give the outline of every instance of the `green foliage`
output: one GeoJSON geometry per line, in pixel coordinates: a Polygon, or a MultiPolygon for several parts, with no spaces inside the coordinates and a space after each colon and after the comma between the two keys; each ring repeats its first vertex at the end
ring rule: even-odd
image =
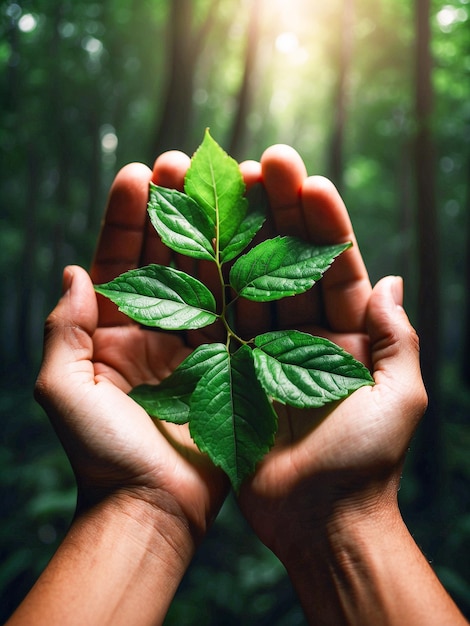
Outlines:
{"type": "Polygon", "coordinates": [[[253,301],[264,302],[276,300],[303,293],[311,288],[322,276],[337,256],[351,245],[350,243],[333,246],[315,247],[301,240],[291,237],[278,237],[261,243],[235,262],[230,272],[230,284],[240,296],[253,301]]]}
{"type": "Polygon", "coordinates": [[[190,167],[185,178],[185,191],[187,195],[194,199],[206,214],[214,227],[213,234],[216,240],[216,256],[224,259],[224,250],[238,233],[247,211],[247,201],[244,196],[245,186],[236,161],[223,152],[220,148],[212,139],[208,131],[206,132],[202,143],[192,158],[190,167]]]}
{"type": "Polygon", "coordinates": [[[152,183],[150,187],[150,200],[148,211],[152,224],[159,233],[162,240],[165,244],[177,252],[199,259],[213,260],[216,256],[212,244],[213,234],[213,223],[195,200],[189,196],[176,190],[172,190],[156,186],[152,183]]]}
{"type": "MultiPolygon", "coordinates": [[[[150,163],[165,148],[179,148],[191,153],[198,141],[199,129],[208,125],[229,146],[245,65],[246,36],[250,22],[249,2],[194,0],[194,19],[185,22],[186,41],[195,41],[203,26],[203,46],[190,83],[191,123],[182,145],[175,135],[165,147],[154,141],[173,64],[168,43],[172,37],[171,2],[43,0],[39,3],[0,0],[0,157],[0,245],[3,255],[0,270],[5,298],[1,307],[2,384],[2,451],[0,455],[1,622],[29,588],[65,530],[73,509],[73,477],[59,444],[29,398],[40,355],[43,320],[59,296],[61,268],[67,263],[89,264],[110,184],[119,167],[132,160],[150,163]],[[50,494],[49,504],[38,518],[36,503],[50,494]],[[52,526],[58,538],[50,544],[45,536],[52,526]]],[[[470,553],[468,424],[469,406],[458,371],[459,360],[465,357],[462,338],[468,318],[465,308],[464,266],[467,220],[470,99],[470,8],[463,0],[433,2],[432,26],[435,98],[433,125],[437,159],[436,176],[440,223],[438,256],[442,280],[436,291],[443,303],[441,363],[452,372],[440,381],[445,394],[439,415],[444,429],[437,449],[429,444],[410,450],[416,464],[407,464],[400,494],[406,522],[431,561],[470,618],[469,561],[461,556],[470,553]],[[423,477],[416,468],[441,458],[444,488],[436,510],[422,510],[417,504],[423,477]]],[[[388,272],[405,275],[406,309],[415,320],[416,283],[412,140],[415,127],[413,107],[414,4],[404,0],[357,0],[355,10],[343,152],[345,181],[334,180],[341,188],[373,282],[388,272]]],[[[268,145],[283,142],[294,146],[304,158],[309,174],[327,174],[331,143],[344,2],[289,2],[264,5],[251,84],[254,88],[245,111],[244,148],[236,157],[258,159],[268,145]]],[[[253,543],[234,506],[224,508],[213,535],[199,552],[195,565],[173,606],[168,623],[193,625],[196,613],[205,624],[302,624],[294,596],[284,597],[288,584],[267,554],[253,543]]],[[[178,75],[188,61],[182,46],[178,47],[178,75]]],[[[173,99],[172,118],[177,118],[181,97],[173,99]]]]}
{"type": "Polygon", "coordinates": [[[256,464],[272,445],[277,427],[277,416],[268,397],[256,376],[251,349],[246,345],[241,346],[235,353],[229,353],[224,345],[218,344],[222,358],[218,366],[204,374],[197,384],[190,401],[189,425],[191,435],[201,451],[207,453],[215,464],[223,468],[237,491],[245,478],[254,471],[256,464]]]}
{"type": "Polygon", "coordinates": [[[130,392],[130,396],[140,404],[151,417],[163,419],[178,424],[183,424],[189,422],[190,399],[200,379],[209,372],[225,357],[226,351],[220,349],[220,344],[203,344],[195,349],[179,366],[172,375],[163,380],[158,386],[150,385],[143,385],[136,387],[130,392]]]}
{"type": "Polygon", "coordinates": [[[191,436],[202,452],[206,452],[215,464],[223,468],[236,490],[273,445],[277,426],[277,417],[272,404],[272,399],[298,407],[313,408],[344,397],[361,386],[374,383],[366,367],[329,341],[294,331],[283,331],[262,335],[247,341],[240,338],[229,324],[228,309],[240,298],[261,302],[268,302],[303,293],[312,287],[330,266],[336,256],[348,248],[351,244],[317,247],[292,237],[278,237],[264,241],[236,260],[230,270],[227,283],[223,272],[226,259],[249,244],[263,220],[258,217],[254,226],[250,216],[259,212],[249,212],[242,175],[235,160],[228,156],[206,131],[203,142],[194,155],[185,178],[185,194],[151,186],[149,205],[151,220],[164,243],[180,254],[211,261],[216,265],[220,280],[221,313],[216,314],[216,299],[200,281],[179,270],[156,265],[126,272],[109,283],[95,287],[96,291],[115,302],[121,311],[139,323],[168,330],[192,330],[213,324],[219,318],[227,330],[227,344],[203,344],[191,355],[155,390],[147,385],[133,390],[131,394],[152,416],[179,424],[189,422],[191,436]],[[232,302],[225,299],[227,286],[236,294],[232,302]],[[241,227],[248,218],[251,227],[241,227]]]}
{"type": "Polygon", "coordinates": [[[135,321],[149,326],[153,326],[168,330],[194,329],[203,327],[213,323],[217,317],[215,311],[216,303],[210,291],[198,280],[174,268],[157,265],[152,265],[142,268],[128,271],[110,282],[96,287],[96,291],[105,296],[118,305],[120,310],[135,321]]]}
{"type": "Polygon", "coordinates": [[[347,394],[367,384],[372,383],[372,378],[363,365],[335,344],[323,338],[296,331],[274,331],[256,337],[254,341],[257,348],[253,350],[256,371],[263,386],[270,395],[280,402],[300,408],[320,407],[329,402],[341,399],[347,394]]]}

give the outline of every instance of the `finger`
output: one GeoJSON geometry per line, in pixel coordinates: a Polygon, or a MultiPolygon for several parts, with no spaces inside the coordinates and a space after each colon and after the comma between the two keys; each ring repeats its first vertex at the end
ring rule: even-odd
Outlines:
{"type": "MultiPolygon", "coordinates": [[[[301,192],[303,183],[307,175],[306,168],[299,154],[292,147],[280,144],[272,146],[265,151],[261,159],[263,181],[269,200],[271,210],[274,234],[297,236],[305,239],[308,235],[305,225],[301,202],[301,192]]],[[[312,291],[304,295],[284,299],[271,308],[276,317],[275,326],[282,328],[292,328],[311,323],[319,323],[321,307],[316,293],[312,291]]]]}
{"type": "Polygon", "coordinates": [[[239,167],[242,174],[247,192],[256,184],[262,182],[262,176],[261,165],[259,162],[252,160],[247,160],[239,164],[239,167]]]}
{"type": "MultiPolygon", "coordinates": [[[[145,165],[138,163],[132,163],[122,168],[115,178],[110,191],[103,225],[101,230],[95,255],[90,272],[93,282],[97,284],[107,282],[124,272],[139,266],[146,227],[148,190],[151,172],[145,165]]],[[[100,296],[98,300],[100,325],[107,326],[118,324],[129,324],[129,319],[118,311],[116,306],[109,300],[100,296]]]]}
{"type": "Polygon", "coordinates": [[[134,163],[126,166],[117,174],[110,191],[105,217],[91,269],[92,279],[96,282],[106,282],[127,270],[138,266],[140,260],[142,244],[147,215],[146,211],[148,194],[148,187],[152,172],[144,164],[134,163]]]}
{"type": "Polygon", "coordinates": [[[296,151],[288,146],[280,144],[269,147],[263,154],[261,159],[262,179],[268,196],[276,231],[282,235],[289,235],[302,236],[305,231],[300,201],[300,195],[302,184],[307,175],[304,163],[296,151]]]}
{"type": "MultiPolygon", "coordinates": [[[[154,164],[152,175],[152,182],[160,186],[181,191],[183,191],[184,185],[184,178],[190,162],[189,156],[182,152],[173,150],[164,153],[157,158],[154,164]]],[[[162,244],[157,234],[150,221],[151,220],[147,220],[144,242],[142,248],[141,265],[146,265],[150,263],[156,263],[168,266],[172,257],[171,252],[166,246],[162,244]]]]}
{"type": "Polygon", "coordinates": [[[369,277],[358,246],[347,210],[337,190],[329,180],[318,175],[304,179],[301,193],[302,205],[308,237],[312,242],[322,245],[343,243],[351,240],[353,247],[339,256],[325,274],[321,282],[324,309],[328,326],[336,332],[363,332],[365,328],[365,314],[371,291],[369,277]]]}
{"type": "Polygon", "coordinates": [[[173,150],[164,153],[157,158],[154,164],[152,178],[153,182],[161,186],[182,191],[184,188],[184,179],[190,164],[190,157],[181,151],[173,150]]]}
{"type": "Polygon", "coordinates": [[[396,276],[388,276],[380,280],[373,289],[367,311],[367,329],[369,334],[374,373],[386,372],[391,365],[396,366],[396,360],[399,356],[403,361],[398,369],[405,379],[411,374],[415,377],[419,372],[419,340],[402,306],[403,298],[403,282],[401,278],[396,276]]]}
{"type": "Polygon", "coordinates": [[[379,281],[373,290],[367,311],[367,325],[370,339],[374,378],[377,384],[372,390],[376,393],[387,393],[386,409],[392,413],[406,415],[410,430],[413,430],[426,408],[427,400],[420,370],[418,337],[402,307],[403,285],[401,278],[389,276],[379,281]]]}
{"type": "MultiPolygon", "coordinates": [[[[235,307],[236,311],[236,330],[240,336],[246,339],[250,339],[260,332],[260,329],[266,329],[271,327],[271,318],[269,305],[251,302],[243,298],[238,300],[235,307]]],[[[262,183],[262,169],[260,161],[248,160],[240,163],[239,166],[248,192],[258,185],[262,183]]],[[[255,245],[259,238],[256,238],[251,245],[255,245]]]]}
{"type": "Polygon", "coordinates": [[[92,336],[97,327],[98,315],[97,299],[89,276],[81,267],[71,266],[64,269],[63,295],[55,308],[47,318],[45,327],[43,360],[35,389],[36,398],[46,410],[60,408],[65,411],[69,389],[78,382],[82,385],[93,382],[93,367],[91,361],[93,354],[92,336]]]}

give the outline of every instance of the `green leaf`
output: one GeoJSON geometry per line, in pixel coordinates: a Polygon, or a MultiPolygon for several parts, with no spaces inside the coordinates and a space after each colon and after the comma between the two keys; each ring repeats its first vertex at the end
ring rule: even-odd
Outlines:
{"type": "Polygon", "coordinates": [[[185,178],[185,192],[203,208],[211,222],[215,226],[219,249],[221,253],[232,240],[244,218],[246,214],[248,203],[244,196],[245,190],[244,182],[237,162],[228,155],[215,141],[207,129],[203,141],[193,156],[185,178]]]}
{"type": "Polygon", "coordinates": [[[164,243],[173,250],[181,254],[199,259],[214,260],[215,254],[212,242],[215,236],[214,226],[196,201],[185,194],[175,190],[159,187],[151,183],[148,210],[151,221],[164,243]]]}
{"type": "Polygon", "coordinates": [[[262,226],[266,218],[267,197],[262,185],[255,185],[247,195],[248,203],[248,212],[231,239],[226,245],[221,253],[221,263],[230,261],[240,254],[251,241],[262,226]]]}
{"type": "Polygon", "coordinates": [[[146,410],[151,417],[179,424],[187,423],[189,416],[191,395],[200,379],[203,375],[217,365],[226,355],[226,348],[220,344],[204,344],[196,348],[172,373],[158,385],[141,385],[133,389],[129,395],[146,410]]]}
{"type": "Polygon", "coordinates": [[[95,290],[117,304],[120,310],[135,321],[148,326],[170,330],[193,329],[200,328],[211,324],[217,319],[215,299],[206,286],[196,279],[181,271],[160,265],[150,265],[143,268],[131,270],[119,276],[109,283],[95,286],[95,290]]]}
{"type": "Polygon", "coordinates": [[[272,446],[277,427],[277,416],[266,394],[256,377],[251,349],[247,346],[242,346],[236,353],[230,354],[224,346],[225,357],[201,378],[191,398],[190,407],[190,432],[200,450],[207,453],[215,464],[221,467],[228,475],[236,492],[245,478],[253,472],[257,463],[272,446]]]}
{"type": "Polygon", "coordinates": [[[365,366],[335,344],[328,340],[297,331],[274,331],[256,337],[253,353],[257,376],[268,394],[282,403],[301,408],[318,407],[328,402],[341,399],[362,386],[375,384],[373,379],[365,366]]]}
{"type": "Polygon", "coordinates": [[[236,261],[230,272],[230,283],[239,295],[250,300],[266,302],[302,293],[310,289],[322,276],[337,256],[352,245],[351,243],[318,247],[293,237],[279,237],[264,241],[236,261]]]}

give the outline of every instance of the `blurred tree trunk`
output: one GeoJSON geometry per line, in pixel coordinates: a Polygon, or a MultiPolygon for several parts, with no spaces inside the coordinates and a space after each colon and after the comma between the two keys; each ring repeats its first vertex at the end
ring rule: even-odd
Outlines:
{"type": "Polygon", "coordinates": [[[6,83],[8,87],[3,105],[5,110],[9,113],[15,111],[19,97],[20,84],[19,65],[19,31],[16,18],[10,17],[5,23],[5,39],[8,43],[10,48],[10,57],[13,62],[8,63],[6,67],[7,77],[6,83]]]}
{"type": "Polygon", "coordinates": [[[466,238],[464,288],[465,298],[464,331],[464,342],[462,362],[462,377],[466,386],[470,387],[470,360],[469,356],[470,352],[470,155],[467,164],[467,186],[466,209],[465,213],[467,217],[466,234],[466,238]]]}
{"type": "Polygon", "coordinates": [[[89,167],[89,178],[86,217],[86,229],[94,231],[98,231],[102,216],[102,209],[97,210],[97,201],[100,197],[102,178],[102,159],[101,148],[100,125],[100,117],[99,113],[100,101],[99,97],[95,97],[95,106],[91,107],[88,116],[88,126],[91,145],[89,167]]]}
{"type": "Polygon", "coordinates": [[[31,368],[33,361],[33,345],[31,327],[37,320],[32,316],[37,314],[34,308],[34,295],[36,282],[37,248],[37,231],[38,227],[37,220],[39,189],[41,177],[39,164],[40,162],[36,147],[33,139],[27,147],[27,169],[25,173],[27,177],[25,203],[27,207],[27,219],[25,219],[23,235],[23,246],[19,266],[18,292],[18,306],[16,324],[17,359],[21,372],[15,372],[19,380],[27,380],[27,375],[31,368]]]}
{"type": "Polygon", "coordinates": [[[194,75],[206,39],[212,27],[217,6],[221,0],[213,0],[208,7],[205,18],[196,29],[194,25],[194,3],[190,0],[171,0],[168,31],[168,72],[166,89],[163,103],[151,142],[150,151],[151,159],[165,150],[176,149],[188,151],[192,148],[191,143],[191,136],[193,109],[194,75]]]}
{"type": "MultiPolygon", "coordinates": [[[[25,226],[21,233],[21,241],[22,249],[18,256],[19,262],[11,267],[5,276],[3,288],[4,298],[0,300],[2,311],[1,342],[3,349],[2,378],[4,379],[15,370],[11,366],[17,359],[21,365],[25,356],[29,357],[29,347],[21,324],[27,322],[24,318],[20,320],[24,313],[22,302],[27,288],[24,276],[25,257],[29,248],[25,240],[29,231],[29,222],[25,220],[25,226]],[[15,294],[10,300],[8,306],[5,294],[15,294]]],[[[2,129],[6,136],[15,136],[19,146],[24,136],[24,130],[16,121],[16,112],[21,110],[21,105],[23,101],[21,97],[20,52],[19,30],[17,22],[18,18],[10,15],[9,18],[4,17],[4,37],[5,43],[10,50],[10,56],[11,62],[4,66],[6,79],[5,83],[8,87],[3,93],[3,101],[2,129]]],[[[0,169],[1,177],[5,180],[14,180],[16,176],[20,175],[18,166],[10,151],[11,150],[0,148],[0,169]]],[[[27,170],[30,163],[26,157],[27,151],[26,147],[22,145],[16,149],[22,152],[23,169],[20,173],[25,173],[24,189],[28,189],[27,170]]],[[[9,217],[10,213],[7,208],[7,203],[3,197],[0,212],[3,224],[7,223],[3,220],[9,217]]],[[[7,269],[6,260],[4,269],[7,269]]]]}
{"type": "Polygon", "coordinates": [[[252,0],[247,35],[244,69],[243,75],[237,99],[237,107],[228,143],[228,151],[230,155],[239,160],[243,157],[243,150],[248,130],[247,119],[252,99],[255,73],[256,60],[260,35],[259,31],[260,27],[261,16],[263,8],[263,0],[252,0]]]}
{"type": "Polygon", "coordinates": [[[62,73],[62,65],[55,60],[61,58],[62,46],[62,39],[60,35],[60,29],[64,16],[65,7],[60,2],[54,12],[51,25],[50,58],[54,60],[49,66],[49,79],[48,92],[54,105],[51,109],[49,126],[53,140],[50,144],[54,151],[54,157],[58,171],[58,180],[56,194],[56,210],[54,218],[54,225],[50,232],[51,237],[52,265],[52,280],[48,280],[49,296],[52,301],[60,290],[62,269],[66,261],[64,253],[66,226],[70,213],[70,181],[72,169],[71,161],[73,150],[69,144],[70,136],[64,118],[65,113],[64,98],[64,83],[62,73]]]}
{"type": "Polygon", "coordinates": [[[339,46],[337,55],[338,61],[338,71],[333,106],[334,116],[329,159],[329,176],[340,191],[343,187],[344,169],[344,139],[347,114],[349,83],[349,76],[354,37],[354,0],[343,0],[342,14],[340,24],[341,32],[338,38],[339,46]]]}
{"type": "Polygon", "coordinates": [[[409,141],[405,141],[401,147],[398,161],[396,165],[397,169],[397,201],[398,199],[397,213],[399,217],[398,230],[401,236],[401,247],[398,262],[399,273],[403,278],[406,285],[410,284],[414,277],[412,270],[414,263],[414,253],[411,236],[414,231],[415,218],[414,211],[414,205],[412,169],[413,163],[409,141]]]}
{"type": "Polygon", "coordinates": [[[420,337],[422,371],[429,398],[429,408],[419,430],[417,441],[415,468],[420,485],[420,506],[431,507],[436,505],[439,499],[442,476],[442,449],[441,426],[439,416],[439,404],[440,318],[439,248],[435,188],[435,151],[432,134],[433,99],[430,12],[430,0],[415,0],[416,53],[415,64],[415,104],[416,126],[415,146],[414,150],[417,220],[418,267],[419,271],[418,292],[417,330],[420,337]]]}

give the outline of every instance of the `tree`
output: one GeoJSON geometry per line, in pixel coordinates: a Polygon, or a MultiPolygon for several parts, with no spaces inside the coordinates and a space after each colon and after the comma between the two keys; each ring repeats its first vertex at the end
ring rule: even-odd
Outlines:
{"type": "Polygon", "coordinates": [[[208,7],[200,25],[195,25],[195,4],[190,0],[171,0],[168,31],[167,50],[167,82],[164,95],[163,108],[159,111],[156,127],[150,149],[150,159],[168,149],[188,150],[192,145],[190,132],[192,128],[194,82],[196,67],[208,35],[212,27],[220,0],[213,0],[208,7]]]}
{"type": "Polygon", "coordinates": [[[429,398],[429,406],[426,417],[421,426],[419,442],[421,448],[417,463],[417,469],[420,486],[421,505],[426,506],[435,505],[439,496],[439,487],[442,476],[442,464],[439,403],[440,323],[440,297],[437,217],[435,181],[435,148],[432,133],[433,99],[430,12],[430,0],[415,0],[415,19],[416,37],[415,60],[415,116],[416,130],[414,146],[417,224],[418,264],[419,270],[418,293],[417,329],[420,337],[422,371],[429,398]]]}
{"type": "Polygon", "coordinates": [[[337,80],[333,100],[333,106],[334,116],[330,148],[329,163],[329,176],[341,191],[344,171],[344,142],[349,90],[349,74],[351,62],[354,34],[354,0],[343,0],[340,24],[340,30],[338,56],[337,80]]]}
{"type": "MultiPolygon", "coordinates": [[[[464,308],[465,312],[464,319],[464,344],[462,364],[462,377],[466,386],[470,388],[470,360],[468,355],[470,354],[470,186],[467,182],[466,212],[467,219],[466,230],[466,241],[465,260],[464,273],[465,299],[464,308]]],[[[470,156],[467,160],[468,181],[470,179],[470,156]]]]}
{"type": "Polygon", "coordinates": [[[263,0],[252,0],[250,15],[246,40],[246,48],[243,74],[237,99],[237,106],[232,126],[228,143],[228,152],[235,158],[240,158],[242,154],[242,150],[247,129],[247,119],[250,107],[253,91],[254,73],[256,62],[257,51],[260,37],[260,23],[263,7],[263,0]]]}

